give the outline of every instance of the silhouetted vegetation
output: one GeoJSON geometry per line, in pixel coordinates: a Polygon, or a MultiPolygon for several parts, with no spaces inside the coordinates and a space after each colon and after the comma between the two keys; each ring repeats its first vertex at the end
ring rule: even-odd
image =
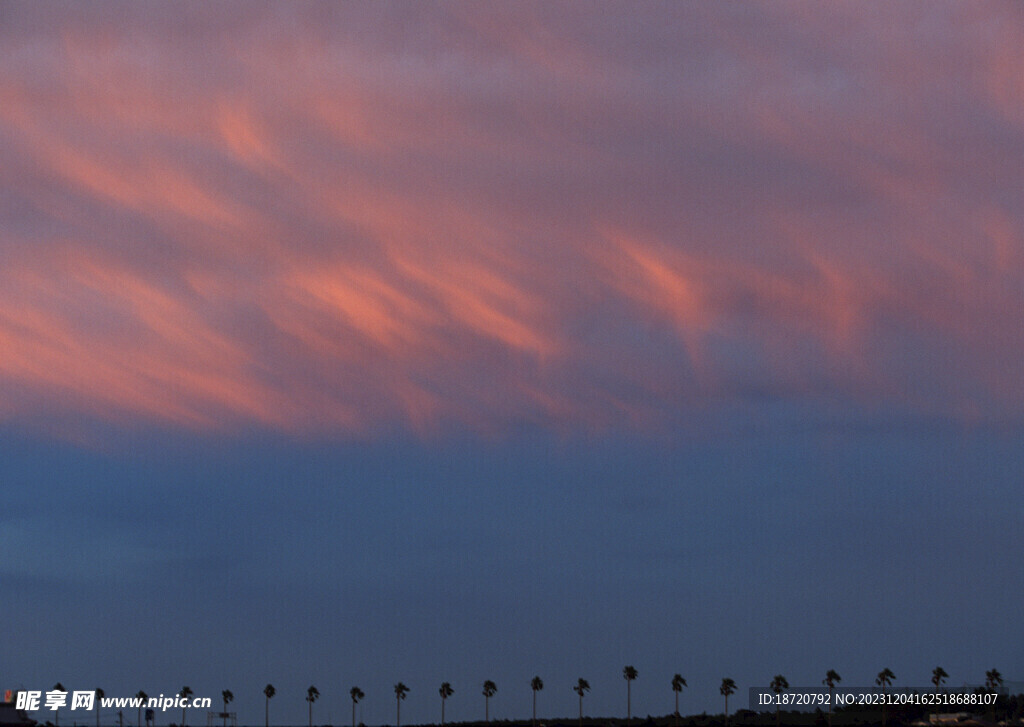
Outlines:
{"type": "MultiPolygon", "coordinates": [[[[827,727],[827,715],[824,710],[800,711],[780,710],[777,716],[774,710],[758,711],[739,709],[729,716],[730,727],[775,727],[776,719],[785,727],[827,727]]],[[[658,716],[649,716],[635,724],[641,727],[675,727],[678,719],[679,727],[724,727],[725,713],[713,714],[703,713],[689,716],[669,714],[658,716]]],[[[850,706],[836,708],[833,712],[833,727],[881,727],[882,714],[879,707],[850,706]]],[[[937,711],[933,707],[905,705],[889,708],[887,720],[890,727],[909,727],[916,722],[928,722],[929,715],[937,711]]],[[[583,717],[581,708],[579,719],[539,719],[539,727],[628,727],[628,718],[583,717]]],[[[990,719],[1018,724],[1024,717],[1024,695],[1000,696],[990,719]]],[[[489,727],[531,727],[531,719],[518,720],[492,720],[489,727]]],[[[486,722],[472,721],[468,722],[447,723],[446,727],[488,727],[486,722]]],[[[582,686],[578,683],[572,687],[582,701],[582,694],[589,690],[589,684],[581,678],[582,686]]],[[[985,693],[990,691],[980,687],[976,692],[985,693]]],[[[435,727],[429,724],[408,727],[435,727]]]]}
{"type": "Polygon", "coordinates": [[[276,690],[272,684],[268,683],[263,690],[265,697],[265,727],[269,727],[269,700],[275,696],[276,690]]]}

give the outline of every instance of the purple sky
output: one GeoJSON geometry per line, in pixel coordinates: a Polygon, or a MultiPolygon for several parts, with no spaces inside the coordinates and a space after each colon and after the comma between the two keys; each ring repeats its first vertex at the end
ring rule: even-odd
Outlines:
{"type": "Polygon", "coordinates": [[[637,712],[666,714],[676,670],[690,681],[689,710],[720,709],[717,682],[730,675],[745,689],[783,671],[792,684],[818,684],[829,667],[861,687],[890,665],[904,686],[924,685],[938,662],[961,684],[996,666],[1009,678],[1024,674],[1016,624],[1022,578],[1011,557],[1024,547],[1021,426],[1024,421],[1024,9],[1013,3],[364,3],[2,3],[0,8],[0,606],[14,647],[0,679],[34,688],[103,686],[109,693],[234,690],[243,723],[261,718],[263,683],[275,681],[279,720],[301,724],[310,681],[324,693],[322,719],[346,722],[348,687],[363,686],[367,724],[393,720],[390,686],[400,679],[413,687],[402,718],[434,721],[438,683],[453,682],[450,719],[476,719],[482,679],[498,681],[493,716],[527,717],[530,676],[544,676],[546,713],[572,715],[576,677],[590,679],[592,714],[623,712],[621,666],[635,662],[637,712]]]}

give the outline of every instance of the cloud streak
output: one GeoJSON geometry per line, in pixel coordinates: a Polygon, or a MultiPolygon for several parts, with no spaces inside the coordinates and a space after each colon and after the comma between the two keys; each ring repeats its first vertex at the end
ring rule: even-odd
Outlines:
{"type": "Polygon", "coordinates": [[[0,52],[0,418],[32,428],[92,419],[216,430],[255,426],[300,433],[364,434],[399,425],[427,434],[455,425],[493,433],[524,423],[557,429],[672,426],[691,412],[754,406],[765,398],[815,406],[896,410],[972,421],[1020,417],[1024,413],[1019,316],[1024,300],[1020,179],[1024,134],[1016,35],[1022,20],[1009,6],[934,6],[922,17],[912,6],[851,8],[604,6],[601,11],[565,6],[266,6],[246,15],[229,5],[180,13],[162,5],[72,9],[6,5],[0,52]]]}

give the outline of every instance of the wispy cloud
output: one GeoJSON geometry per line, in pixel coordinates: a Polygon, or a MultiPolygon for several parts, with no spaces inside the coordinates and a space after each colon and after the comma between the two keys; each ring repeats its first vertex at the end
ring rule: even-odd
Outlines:
{"type": "Polygon", "coordinates": [[[522,421],[553,427],[659,426],[693,407],[744,406],[749,390],[831,406],[836,401],[974,420],[1024,414],[1024,354],[1021,166],[1024,144],[1019,15],[1008,6],[853,7],[608,5],[598,9],[568,6],[252,6],[255,12],[146,5],[73,8],[5,5],[0,65],[0,418],[36,426],[83,416],[209,429],[254,425],[295,432],[362,433],[397,425],[428,432],[451,424],[495,432],[522,421]]]}

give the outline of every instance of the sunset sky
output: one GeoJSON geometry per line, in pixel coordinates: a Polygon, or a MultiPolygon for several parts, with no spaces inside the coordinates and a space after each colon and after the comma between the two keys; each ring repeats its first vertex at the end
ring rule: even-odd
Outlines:
{"type": "Polygon", "coordinates": [[[453,683],[448,720],[483,718],[482,680],[497,681],[492,718],[529,718],[532,675],[545,679],[538,710],[551,718],[576,714],[575,679],[588,678],[587,714],[625,715],[624,664],[635,665],[634,714],[670,713],[672,674],[684,675],[683,712],[721,711],[720,678],[760,687],[780,672],[794,685],[816,685],[834,667],[848,686],[868,686],[888,666],[901,686],[926,686],[936,664],[957,684],[982,682],[987,668],[1024,680],[1020,619],[1024,507],[1024,6],[1011,3],[130,3],[0,3],[0,495],[0,688],[101,687],[110,695],[235,692],[240,724],[263,723],[263,684],[275,683],[271,722],[305,724],[305,687],[319,687],[313,722],[347,724],[352,684],[367,692],[359,720],[394,724],[393,683],[410,685],[402,722],[438,721],[440,682],[453,683]]]}

